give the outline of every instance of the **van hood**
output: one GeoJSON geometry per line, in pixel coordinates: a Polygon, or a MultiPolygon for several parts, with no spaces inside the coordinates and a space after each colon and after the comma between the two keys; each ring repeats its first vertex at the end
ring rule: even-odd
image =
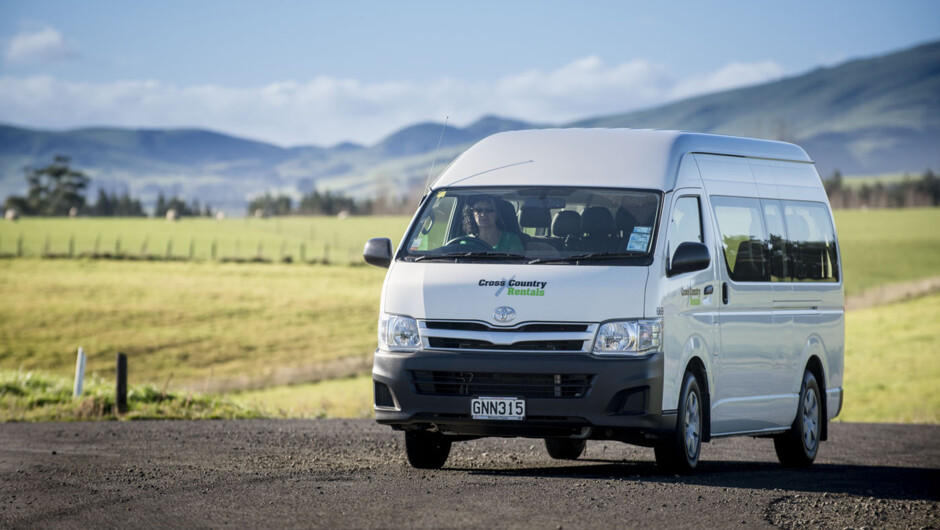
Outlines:
{"type": "Polygon", "coordinates": [[[644,303],[648,266],[603,266],[434,263],[395,262],[386,279],[386,290],[383,302],[385,312],[410,316],[418,319],[483,321],[496,326],[513,326],[526,322],[540,321],[557,322],[599,322],[612,319],[644,317],[644,303]],[[496,308],[507,306],[514,310],[516,316],[507,322],[496,321],[496,308]]]}

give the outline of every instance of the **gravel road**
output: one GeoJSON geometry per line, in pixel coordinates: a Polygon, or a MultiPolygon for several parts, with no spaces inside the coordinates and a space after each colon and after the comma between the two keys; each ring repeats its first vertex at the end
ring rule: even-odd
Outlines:
{"type": "Polygon", "coordinates": [[[796,472],[778,466],[771,441],[745,438],[719,440],[705,445],[698,473],[688,478],[661,474],[654,464],[652,450],[611,442],[589,442],[585,455],[576,462],[553,461],[539,439],[489,439],[455,444],[445,469],[430,472],[412,469],[404,462],[403,435],[368,420],[256,420],[238,421],[0,424],[0,528],[300,527],[507,528],[741,527],[822,528],[871,527],[940,528],[940,426],[834,423],[813,467],[796,472]]]}

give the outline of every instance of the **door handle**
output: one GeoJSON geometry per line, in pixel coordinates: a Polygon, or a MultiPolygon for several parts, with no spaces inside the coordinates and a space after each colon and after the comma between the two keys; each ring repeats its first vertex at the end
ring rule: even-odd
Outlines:
{"type": "Polygon", "coordinates": [[[704,295],[712,295],[714,290],[713,285],[709,285],[705,287],[704,291],[704,295]]]}
{"type": "Polygon", "coordinates": [[[723,282],[722,285],[722,300],[724,305],[727,305],[729,303],[728,288],[727,282],[723,282]]]}

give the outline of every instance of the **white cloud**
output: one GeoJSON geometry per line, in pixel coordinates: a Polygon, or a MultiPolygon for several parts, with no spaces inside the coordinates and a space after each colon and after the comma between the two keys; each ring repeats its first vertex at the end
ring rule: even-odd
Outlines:
{"type": "Polygon", "coordinates": [[[51,27],[46,27],[32,31],[25,31],[13,37],[7,46],[4,55],[6,62],[11,64],[20,63],[53,62],[71,59],[77,55],[75,48],[67,42],[59,31],[51,27]]]}
{"type": "Polygon", "coordinates": [[[670,98],[679,99],[701,94],[726,90],[765,82],[781,78],[785,72],[780,65],[772,61],[761,61],[763,62],[747,63],[733,62],[715,71],[702,76],[695,76],[678,82],[670,92],[670,98]]]}
{"type": "Polygon", "coordinates": [[[596,56],[587,56],[550,71],[530,70],[506,76],[493,82],[469,82],[445,77],[426,84],[399,82],[364,83],[357,80],[319,77],[306,82],[285,81],[257,87],[238,88],[215,85],[179,86],[151,80],[119,81],[101,84],[68,82],[49,77],[0,77],[0,121],[47,128],[62,128],[95,125],[134,127],[202,127],[286,145],[310,144],[329,145],[347,139],[370,144],[401,127],[424,120],[440,121],[448,114],[455,125],[466,125],[487,113],[549,124],[654,106],[683,97],[775,79],[783,75],[782,67],[770,61],[754,63],[732,63],[710,73],[679,80],[661,65],[640,59],[609,66],[596,56]]]}

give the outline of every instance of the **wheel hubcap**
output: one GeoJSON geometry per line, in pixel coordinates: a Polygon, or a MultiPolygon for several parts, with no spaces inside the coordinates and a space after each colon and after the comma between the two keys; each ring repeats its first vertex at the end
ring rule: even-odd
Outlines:
{"type": "Polygon", "coordinates": [[[695,392],[689,392],[686,402],[685,413],[685,442],[687,455],[690,460],[694,460],[697,456],[700,437],[701,416],[699,399],[695,392]]]}
{"type": "Polygon", "coordinates": [[[813,452],[818,444],[819,424],[819,402],[816,394],[813,390],[808,389],[803,400],[802,407],[802,415],[803,441],[805,449],[809,452],[813,452]]]}

